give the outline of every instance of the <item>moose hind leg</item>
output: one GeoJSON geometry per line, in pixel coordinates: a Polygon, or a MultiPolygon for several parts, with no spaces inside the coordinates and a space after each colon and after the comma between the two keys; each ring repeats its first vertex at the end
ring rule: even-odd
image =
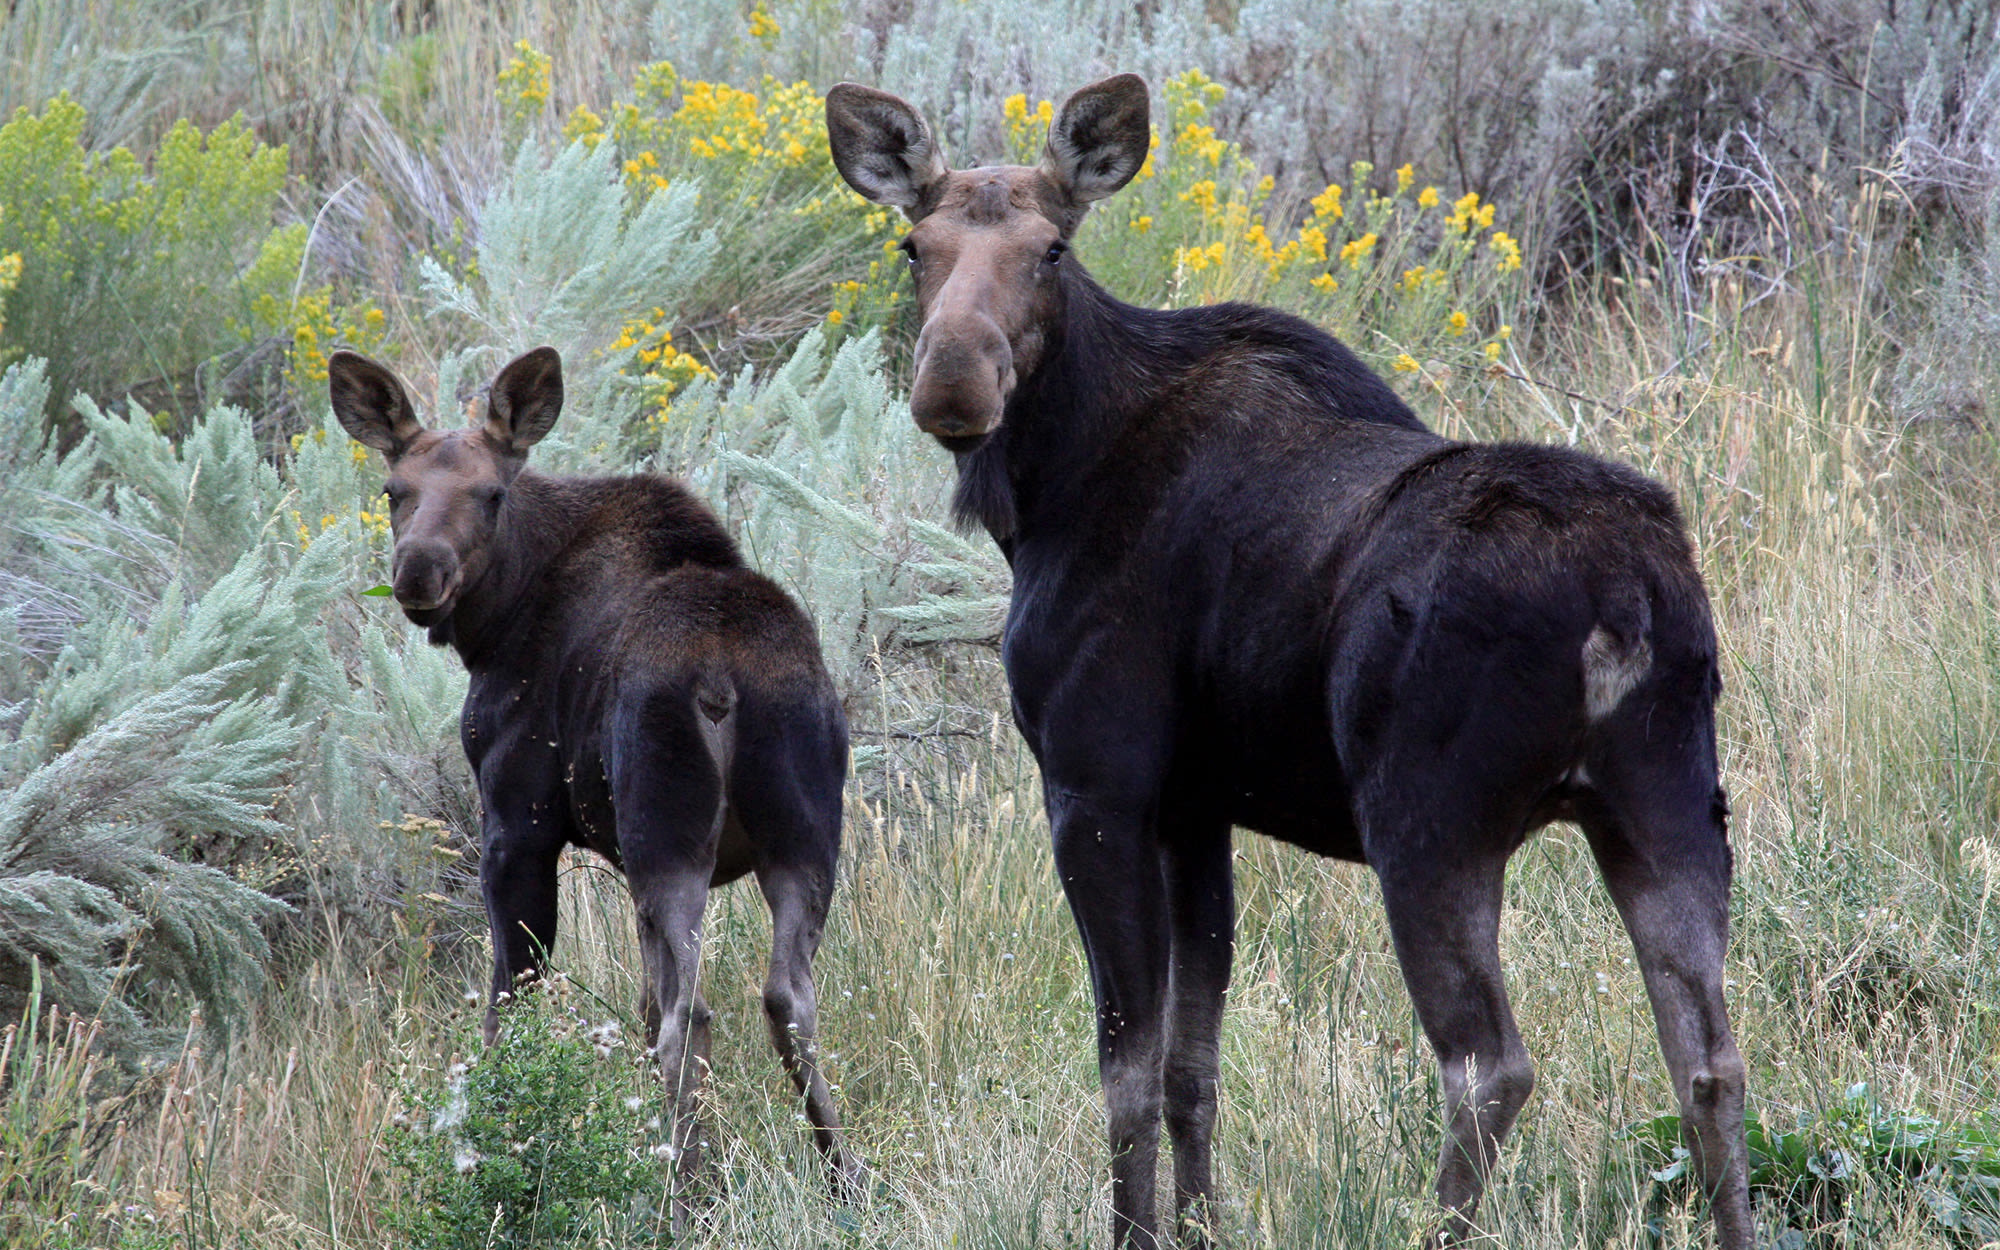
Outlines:
{"type": "Polygon", "coordinates": [[[1056,866],[1083,942],[1095,996],[1100,1080],[1105,1104],[1112,1179],[1112,1244],[1119,1250],[1155,1250],[1157,1239],[1157,1171],[1164,1092],[1164,1039],[1170,940],[1161,858],[1148,813],[1139,804],[1092,799],[1047,784],[1056,866]]]}
{"type": "Polygon", "coordinates": [[[1682,1117],[1683,1135],[1711,1209],[1721,1250],[1749,1250],[1754,1234],[1748,1199],[1745,1129],[1746,1071],[1731,1030],[1724,999],[1724,971],[1731,872],[1719,790],[1711,800],[1677,804],[1684,819],[1637,813],[1621,821],[1597,812],[1583,822],[1604,878],[1633,942],[1682,1117]]]}
{"type": "Polygon", "coordinates": [[[651,871],[631,876],[639,937],[659,1023],[652,1044],[669,1103],[669,1143],[675,1163],[675,1216],[678,1224],[686,1214],[685,1188],[701,1167],[701,1143],[696,1106],[708,1065],[709,1007],[698,990],[703,916],[710,869],[701,864],[670,871],[651,871]]]}
{"type": "Polygon", "coordinates": [[[1212,1143],[1218,1098],[1220,1029],[1233,954],[1234,910],[1230,833],[1226,823],[1169,834],[1162,858],[1170,912],[1171,943],[1167,1037],[1163,1087],[1165,1120],[1173,1151],[1177,1221],[1182,1245],[1194,1248],[1209,1246],[1214,1234],[1212,1143]]]}
{"type": "Polygon", "coordinates": [[[1439,1162],[1437,1197],[1450,1214],[1442,1240],[1449,1244],[1471,1236],[1474,1215],[1503,1140],[1533,1090],[1534,1070],[1511,1013],[1499,959],[1498,940],[1505,858],[1500,852],[1442,867],[1434,838],[1406,838],[1401,845],[1427,845],[1428,854],[1402,856],[1380,863],[1378,871],[1399,963],[1417,1015],[1439,1063],[1446,1129],[1439,1162]]]}
{"type": "Polygon", "coordinates": [[[804,1100],[815,1143],[828,1170],[829,1182],[837,1198],[850,1201],[861,1196],[867,1171],[846,1147],[833,1094],[819,1067],[816,1039],[817,1009],[812,963],[819,944],[833,888],[832,865],[819,869],[769,865],[759,870],[759,884],[771,910],[773,926],[772,958],[763,998],[771,1039],[786,1072],[804,1100]]]}
{"type": "Polygon", "coordinates": [[[703,917],[724,818],[724,774],[691,706],[672,700],[636,700],[622,710],[617,736],[635,747],[614,770],[613,787],[618,842],[634,904],[646,975],[648,1025],[656,1014],[655,1054],[669,1102],[669,1144],[675,1159],[673,1212],[676,1228],[684,1227],[690,1210],[687,1192],[700,1167],[702,1151],[696,1107],[707,1069],[708,1008],[699,991],[703,917]]]}

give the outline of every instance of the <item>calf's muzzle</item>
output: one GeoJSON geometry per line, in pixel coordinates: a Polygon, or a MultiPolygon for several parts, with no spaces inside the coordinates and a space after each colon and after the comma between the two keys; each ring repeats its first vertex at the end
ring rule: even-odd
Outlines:
{"type": "Polygon", "coordinates": [[[406,613],[432,612],[449,607],[461,585],[463,568],[456,552],[442,544],[420,542],[397,547],[394,556],[393,594],[406,613]]]}

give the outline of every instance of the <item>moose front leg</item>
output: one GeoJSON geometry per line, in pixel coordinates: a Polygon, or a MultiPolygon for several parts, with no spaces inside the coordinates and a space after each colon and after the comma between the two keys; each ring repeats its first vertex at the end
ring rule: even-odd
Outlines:
{"type": "Polygon", "coordinates": [[[562,840],[543,832],[542,824],[553,826],[553,816],[534,824],[540,806],[527,803],[517,794],[485,793],[480,878],[494,950],[494,972],[482,1034],[488,1046],[496,1039],[499,1027],[498,1004],[503,996],[516,992],[522,983],[538,977],[557,937],[557,869],[562,840]]]}
{"type": "Polygon", "coordinates": [[[1171,939],[1168,1021],[1164,1079],[1166,1127],[1173,1149],[1178,1237],[1185,1247],[1207,1247],[1215,1239],[1211,1153],[1219,1086],[1219,1036],[1233,954],[1234,906],[1229,823],[1162,816],[1161,842],[1171,939]]]}
{"type": "Polygon", "coordinates": [[[1081,934],[1095,991],[1100,1070],[1112,1163],[1113,1246],[1156,1250],[1156,1179],[1163,1094],[1164,1012],[1169,944],[1159,852],[1144,805],[1085,797],[1050,785],[1048,792],[1056,867],[1081,934]]]}

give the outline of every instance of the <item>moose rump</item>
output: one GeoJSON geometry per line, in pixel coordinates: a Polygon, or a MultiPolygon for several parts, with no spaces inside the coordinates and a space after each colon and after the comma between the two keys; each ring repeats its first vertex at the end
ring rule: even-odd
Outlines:
{"type": "Polygon", "coordinates": [[[557,936],[558,857],[571,844],[595,850],[622,870],[633,898],[642,957],[644,1025],[670,1096],[677,1216],[702,1151],[694,1113],[710,1054],[710,1013],[698,977],[708,889],[753,873],[773,915],[773,950],[763,998],[772,1041],[804,1102],[836,1193],[848,1193],[862,1171],[845,1150],[831,1093],[815,1062],[816,1000],[811,971],[834,886],[847,755],[846,723],[809,618],[781,589],[746,566],[714,515],[677,482],[654,476],[575,478],[537,474],[524,461],[561,411],[560,358],[546,347],[513,361],[492,384],[483,424],[447,431],[425,429],[391,371],[351,352],[329,360],[333,410],[353,438],[385,454],[394,538],[394,592],[407,616],[460,655],[470,675],[460,735],[482,799],[481,881],[495,953],[486,1039],[499,1029],[498,1003],[541,974],[557,936]]]}

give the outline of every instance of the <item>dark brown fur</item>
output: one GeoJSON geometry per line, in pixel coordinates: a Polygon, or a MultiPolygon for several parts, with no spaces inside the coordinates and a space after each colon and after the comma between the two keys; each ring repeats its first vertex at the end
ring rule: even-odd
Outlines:
{"type": "MultiPolygon", "coordinates": [[[[709,1053],[709,1012],[698,985],[702,914],[708,889],[753,872],[773,914],[773,958],[764,997],[773,1043],[805,1100],[836,1191],[845,1192],[861,1173],[844,1148],[831,1095],[815,1064],[816,1005],[810,970],[834,885],[847,750],[845,722],[808,617],[776,585],[748,568],[713,514],[678,483],[659,477],[557,478],[524,467],[528,448],[552,427],[561,405],[560,361],[545,347],[512,363],[494,383],[484,426],[448,431],[424,430],[396,378],[383,366],[343,351],[329,361],[333,410],[353,437],[385,453],[395,536],[394,591],[408,618],[460,654],[471,676],[460,730],[483,803],[481,878],[495,945],[494,1004],[540,972],[557,936],[557,860],[566,845],[588,846],[624,870],[634,901],[645,968],[645,1025],[672,1098],[679,1179],[697,1168],[701,1145],[693,1111],[709,1053]]],[[[484,1025],[490,1043],[500,1022],[492,1007],[484,1025]]]]}
{"type": "Polygon", "coordinates": [[[1115,301],[1068,254],[1068,239],[1088,205],[1129,180],[1148,148],[1144,84],[1124,75],[1077,92],[1058,115],[1042,165],[949,171],[916,110],[884,93],[844,84],[827,97],[835,162],[862,194],[906,208],[920,317],[911,411],[959,460],[958,514],[993,534],[1015,574],[1003,649],[1017,725],[1040,761],[1058,868],[1091,965],[1112,1159],[1114,1240],[1149,1250],[1156,1241],[1155,1176],[1162,1119],[1173,1146],[1176,1202],[1185,1241],[1207,1244],[1220,1022],[1234,927],[1229,830],[1242,825],[1376,872],[1407,986],[1440,1065],[1448,1127],[1436,1182],[1448,1240],[1468,1237],[1496,1151],[1534,1084],[1497,961],[1506,860],[1533,830],[1557,818],[1581,824],[1637,950],[1693,1156],[1726,1250],[1751,1246],[1743,1124],[1745,1078],[1722,998],[1731,866],[1715,753],[1716,644],[1705,592],[1670,494],[1633,470],[1560,448],[1441,440],[1349,350],[1299,318],[1242,304],[1159,312],[1115,301]]]}

